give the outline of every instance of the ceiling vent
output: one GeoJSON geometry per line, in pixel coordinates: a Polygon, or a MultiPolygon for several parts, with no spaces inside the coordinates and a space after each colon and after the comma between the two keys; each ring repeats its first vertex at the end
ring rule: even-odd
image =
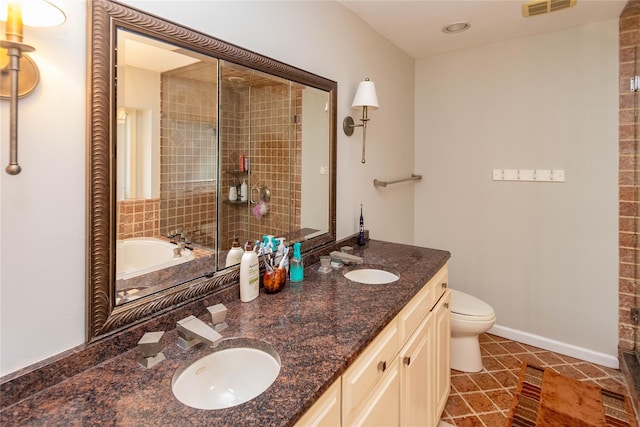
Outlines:
{"type": "Polygon", "coordinates": [[[536,0],[524,4],[522,8],[522,12],[524,17],[546,14],[552,12],[559,10],[564,9],[575,6],[577,0],[536,0]]]}

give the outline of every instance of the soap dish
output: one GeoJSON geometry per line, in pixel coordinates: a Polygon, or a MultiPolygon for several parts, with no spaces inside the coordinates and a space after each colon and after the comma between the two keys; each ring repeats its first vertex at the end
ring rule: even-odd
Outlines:
{"type": "Polygon", "coordinates": [[[329,265],[329,267],[324,267],[322,266],[318,268],[318,271],[322,273],[328,273],[332,271],[332,269],[329,265]]]}

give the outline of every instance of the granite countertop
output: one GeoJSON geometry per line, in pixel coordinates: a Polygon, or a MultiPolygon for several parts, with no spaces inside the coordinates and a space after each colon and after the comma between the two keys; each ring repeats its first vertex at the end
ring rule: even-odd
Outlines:
{"type": "Polygon", "coordinates": [[[184,351],[176,345],[176,329],[166,332],[162,339],[165,360],[153,368],[145,369],[136,361],[138,353],[135,348],[112,358],[6,408],[0,414],[0,425],[83,425],[180,426],[184,425],[273,426],[293,425],[322,394],[344,371],[399,311],[447,261],[450,254],[444,251],[370,240],[366,248],[356,248],[354,254],[364,257],[364,264],[352,268],[375,266],[401,275],[399,281],[385,285],[368,285],[352,282],[342,277],[348,266],[325,274],[317,272],[319,264],[306,266],[304,282],[288,283],[280,293],[269,295],[262,289],[258,298],[248,303],[237,301],[226,303],[228,328],[221,332],[224,337],[244,337],[261,339],[271,344],[280,355],[282,365],[278,378],[264,393],[250,401],[228,409],[210,411],[194,409],[180,403],[172,394],[171,387],[174,372],[197,355],[212,351],[203,345],[184,351]]]}

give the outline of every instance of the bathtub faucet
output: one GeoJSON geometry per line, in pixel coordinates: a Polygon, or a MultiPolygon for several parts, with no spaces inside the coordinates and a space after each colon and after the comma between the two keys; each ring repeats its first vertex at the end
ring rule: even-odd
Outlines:
{"type": "Polygon", "coordinates": [[[176,244],[177,244],[177,242],[176,238],[181,235],[180,231],[178,230],[173,230],[167,233],[167,238],[169,238],[171,243],[176,244]]]}
{"type": "Polygon", "coordinates": [[[181,244],[174,248],[173,249],[173,257],[175,258],[179,258],[182,256],[182,252],[184,248],[184,244],[182,242],[181,244]]]}

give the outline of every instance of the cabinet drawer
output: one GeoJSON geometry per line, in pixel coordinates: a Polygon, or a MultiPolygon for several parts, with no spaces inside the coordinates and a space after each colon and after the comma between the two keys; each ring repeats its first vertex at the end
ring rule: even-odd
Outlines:
{"type": "Polygon", "coordinates": [[[374,340],[347,370],[342,376],[342,420],[348,420],[354,410],[369,394],[393,363],[400,348],[397,321],[396,317],[374,340]]]}
{"type": "Polygon", "coordinates": [[[429,282],[430,285],[433,286],[433,290],[432,294],[434,298],[432,304],[433,305],[436,303],[448,288],[448,272],[447,265],[444,265],[429,282]]]}
{"type": "Polygon", "coordinates": [[[430,311],[444,292],[447,286],[447,264],[436,273],[414,297],[401,311],[398,316],[400,340],[402,346],[430,311]]]}
{"type": "Polygon", "coordinates": [[[398,321],[398,325],[401,347],[405,343],[425,317],[430,311],[435,302],[434,297],[434,287],[430,286],[431,281],[426,284],[400,312],[397,317],[398,321]]]}

